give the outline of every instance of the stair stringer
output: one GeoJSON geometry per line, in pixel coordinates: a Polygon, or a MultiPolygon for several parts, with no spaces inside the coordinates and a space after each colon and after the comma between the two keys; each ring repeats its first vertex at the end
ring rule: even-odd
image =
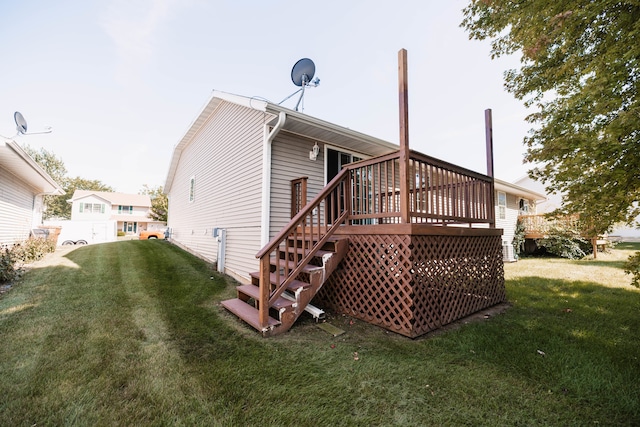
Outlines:
{"type": "Polygon", "coordinates": [[[303,312],[308,305],[331,275],[337,268],[348,252],[349,244],[349,240],[345,238],[334,241],[334,249],[331,253],[323,255],[322,260],[322,266],[308,272],[309,279],[308,282],[311,286],[303,288],[298,288],[295,292],[295,304],[290,308],[281,310],[279,314],[281,324],[271,328],[262,331],[263,337],[273,336],[288,331],[303,312]]]}

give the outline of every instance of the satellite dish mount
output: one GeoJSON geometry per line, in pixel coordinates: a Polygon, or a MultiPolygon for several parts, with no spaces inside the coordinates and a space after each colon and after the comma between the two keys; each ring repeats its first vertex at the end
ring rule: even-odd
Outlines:
{"type": "MultiPolygon", "coordinates": [[[[295,111],[297,111],[303,99],[306,87],[317,87],[321,80],[318,78],[313,79],[315,74],[315,65],[311,59],[307,58],[303,58],[296,62],[293,67],[291,73],[291,78],[294,85],[301,87],[297,91],[290,95],[278,104],[279,105],[301,91],[301,94],[295,107],[295,111]]],[[[304,110],[304,103],[303,108],[304,110]]]]}
{"type": "Polygon", "coordinates": [[[28,126],[25,118],[20,112],[16,111],[14,114],[14,120],[16,124],[17,134],[13,137],[20,135],[26,135],[41,134],[52,133],[52,127],[46,127],[44,131],[27,133],[28,126]]]}

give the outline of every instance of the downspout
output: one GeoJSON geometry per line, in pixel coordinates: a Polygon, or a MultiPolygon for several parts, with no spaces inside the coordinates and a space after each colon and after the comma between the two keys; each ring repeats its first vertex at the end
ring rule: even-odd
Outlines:
{"type": "Polygon", "coordinates": [[[273,140],[282,128],[286,120],[286,113],[280,111],[278,121],[270,132],[269,127],[266,123],[264,127],[263,146],[262,183],[262,203],[261,226],[261,247],[263,247],[269,242],[270,222],[270,206],[271,172],[271,159],[272,149],[271,145],[273,140]]]}

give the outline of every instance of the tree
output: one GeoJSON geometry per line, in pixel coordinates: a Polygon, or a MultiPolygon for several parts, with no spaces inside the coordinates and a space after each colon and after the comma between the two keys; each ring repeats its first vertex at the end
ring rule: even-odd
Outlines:
{"type": "Polygon", "coordinates": [[[163,193],[163,187],[161,186],[154,187],[152,188],[145,184],[142,191],[139,193],[145,195],[150,195],[152,205],[148,216],[149,218],[166,223],[167,222],[168,208],[168,200],[167,195],[163,193]]]}
{"type": "Polygon", "coordinates": [[[37,150],[25,144],[22,148],[23,148],[25,152],[55,180],[61,187],[67,173],[67,170],[62,159],[58,158],[54,153],[42,148],[37,150]]]}
{"type": "Polygon", "coordinates": [[[89,180],[78,177],[72,178],[66,177],[67,171],[64,162],[53,153],[43,148],[36,150],[27,145],[22,147],[64,190],[66,194],[59,196],[44,196],[44,203],[46,208],[42,219],[60,218],[59,219],[71,219],[71,205],[67,202],[73,195],[76,189],[82,190],[105,191],[110,192],[114,191],[111,187],[98,180],[89,180]]]}
{"type": "Polygon", "coordinates": [[[463,10],[464,19],[461,25],[469,32],[470,38],[480,40],[491,39],[491,58],[519,52],[522,56],[520,69],[505,71],[505,88],[528,107],[538,108],[526,118],[535,128],[523,139],[527,149],[525,160],[536,165],[529,174],[544,183],[548,192],[563,193],[562,214],[577,213],[596,235],[607,231],[617,222],[631,223],[640,213],[640,208],[636,202],[640,197],[640,103],[638,99],[640,74],[640,3],[635,1],[593,0],[540,0],[520,1],[498,0],[474,0],[463,10]]]}

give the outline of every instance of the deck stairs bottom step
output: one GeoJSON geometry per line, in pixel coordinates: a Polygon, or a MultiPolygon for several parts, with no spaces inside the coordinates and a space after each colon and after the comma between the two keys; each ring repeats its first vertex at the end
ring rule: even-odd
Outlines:
{"type": "Polygon", "coordinates": [[[266,325],[260,323],[260,272],[251,273],[251,284],[247,284],[236,287],[237,298],[222,301],[222,306],[231,312],[265,336],[273,336],[287,331],[304,311],[310,312],[316,320],[324,317],[324,311],[309,304],[323,284],[338,266],[348,250],[348,239],[332,238],[321,247],[313,249],[313,254],[308,264],[297,263],[303,260],[305,253],[309,254],[308,245],[296,239],[288,239],[288,247],[280,251],[287,259],[277,258],[270,258],[270,270],[266,284],[271,292],[285,280],[287,271],[292,271],[300,266],[300,274],[296,277],[289,277],[290,282],[284,291],[276,300],[271,302],[268,308],[268,321],[266,325]]]}
{"type": "MultiPolygon", "coordinates": [[[[224,300],[221,303],[225,308],[250,325],[257,330],[262,330],[259,319],[259,310],[248,304],[244,301],[238,298],[234,299],[224,300]]],[[[268,328],[271,329],[281,324],[281,322],[269,316],[268,321],[268,328]]]]}

